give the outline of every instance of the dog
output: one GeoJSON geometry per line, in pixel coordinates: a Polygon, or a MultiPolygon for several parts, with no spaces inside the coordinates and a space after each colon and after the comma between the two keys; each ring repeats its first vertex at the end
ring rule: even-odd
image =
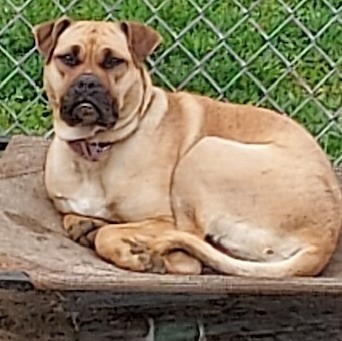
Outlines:
{"type": "Polygon", "coordinates": [[[104,22],[100,21],[76,21],[65,16],[55,20],[38,24],[33,29],[36,47],[44,59],[43,83],[53,115],[54,136],[47,153],[45,169],[45,185],[49,197],[63,217],[64,228],[72,239],[94,250],[98,257],[122,269],[141,272],[177,274],[201,274],[206,266],[223,275],[266,278],[278,278],[319,275],[328,263],[336,247],[342,223],[342,201],[340,188],[329,159],[308,131],[286,115],[256,106],[222,102],[196,93],[166,91],[153,85],[144,62],[162,42],[160,34],[151,27],[135,21],[104,22]]]}

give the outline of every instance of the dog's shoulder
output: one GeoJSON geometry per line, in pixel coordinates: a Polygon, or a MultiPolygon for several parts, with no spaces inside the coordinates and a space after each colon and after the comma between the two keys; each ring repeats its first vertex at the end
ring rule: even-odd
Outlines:
{"type": "Polygon", "coordinates": [[[185,115],[192,114],[199,115],[203,113],[205,109],[205,103],[206,97],[198,94],[184,91],[175,91],[173,92],[167,92],[169,108],[169,111],[185,115]]]}

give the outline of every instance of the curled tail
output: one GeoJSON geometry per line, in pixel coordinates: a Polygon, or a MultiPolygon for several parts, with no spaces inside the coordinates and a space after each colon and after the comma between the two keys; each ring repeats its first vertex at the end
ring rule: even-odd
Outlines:
{"type": "Polygon", "coordinates": [[[310,245],[301,249],[296,253],[290,257],[279,261],[271,262],[259,262],[237,259],[226,254],[218,250],[205,241],[194,235],[180,231],[173,231],[163,236],[156,244],[156,251],[164,254],[176,250],[184,250],[207,266],[223,274],[247,277],[270,278],[279,278],[299,276],[314,276],[318,274],[326,264],[329,258],[327,253],[316,247],[310,245]]]}

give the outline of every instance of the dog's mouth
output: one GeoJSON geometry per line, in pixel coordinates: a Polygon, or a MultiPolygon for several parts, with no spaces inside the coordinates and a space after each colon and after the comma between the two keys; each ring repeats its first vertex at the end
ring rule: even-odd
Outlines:
{"type": "Polygon", "coordinates": [[[115,143],[111,142],[90,142],[85,139],[80,139],[78,140],[72,141],[68,141],[68,144],[73,151],[86,160],[94,162],[99,160],[104,152],[108,151],[113,145],[115,143]]]}
{"type": "Polygon", "coordinates": [[[74,127],[81,127],[98,126],[107,130],[112,129],[115,125],[119,116],[111,105],[100,107],[96,100],[88,100],[76,101],[74,102],[63,100],[61,110],[61,116],[62,120],[66,122],[69,126],[74,127]]]}
{"type": "Polygon", "coordinates": [[[93,124],[97,121],[100,116],[100,110],[93,104],[95,103],[88,102],[84,101],[86,102],[76,103],[74,104],[71,109],[71,116],[75,118],[77,118],[75,119],[83,124],[81,125],[89,125],[93,124]]]}

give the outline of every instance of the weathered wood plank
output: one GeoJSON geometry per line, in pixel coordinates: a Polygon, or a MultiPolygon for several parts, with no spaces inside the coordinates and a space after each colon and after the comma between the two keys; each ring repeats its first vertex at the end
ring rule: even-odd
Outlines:
{"type": "Polygon", "coordinates": [[[297,340],[305,341],[322,340],[340,340],[342,335],[341,310],[342,296],[309,295],[288,297],[284,296],[252,296],[230,295],[219,297],[208,295],[164,295],[162,303],[157,296],[142,294],[138,296],[133,295],[104,294],[96,292],[41,292],[37,291],[15,292],[0,289],[0,330],[10,336],[9,340],[52,341],[132,340],[169,341],[199,340],[200,333],[206,337],[201,341],[254,340],[276,340],[280,341],[297,340]],[[140,303],[154,300],[152,306],[140,303]],[[134,297],[137,301],[133,302],[134,297]]]}
{"type": "MultiPolygon", "coordinates": [[[[247,279],[234,277],[213,275],[191,276],[182,276],[139,274],[121,270],[100,260],[90,251],[74,243],[65,236],[61,226],[61,219],[46,196],[43,181],[43,168],[48,142],[40,138],[15,137],[11,140],[0,161],[0,231],[2,238],[2,242],[0,246],[0,269],[7,272],[13,271],[26,274],[28,280],[37,288],[48,290],[99,290],[119,292],[142,293],[205,293],[209,292],[219,294],[229,293],[272,294],[292,294],[310,292],[342,293],[342,242],[322,277],[314,278],[303,278],[284,280],[247,279]]],[[[342,174],[338,169],[337,173],[342,174]]]]}

